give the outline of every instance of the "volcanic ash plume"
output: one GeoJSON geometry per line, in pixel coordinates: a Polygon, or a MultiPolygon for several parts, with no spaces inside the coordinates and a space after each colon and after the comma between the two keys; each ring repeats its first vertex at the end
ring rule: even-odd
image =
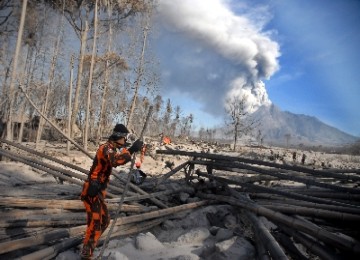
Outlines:
{"type": "Polygon", "coordinates": [[[211,0],[159,0],[159,13],[163,22],[169,30],[183,34],[206,46],[232,64],[232,66],[235,72],[231,83],[223,86],[224,100],[229,96],[238,96],[247,95],[248,102],[250,102],[249,107],[253,107],[253,110],[262,105],[267,105],[272,104],[268,98],[264,84],[261,80],[267,79],[277,71],[279,67],[277,59],[280,54],[278,44],[270,39],[270,32],[263,32],[264,25],[270,18],[265,7],[257,7],[256,10],[247,8],[246,4],[240,5],[239,1],[211,0]],[[235,5],[232,9],[237,10],[235,14],[230,8],[231,3],[235,5]]]}
{"type": "Polygon", "coordinates": [[[269,99],[265,88],[265,84],[261,81],[250,85],[247,85],[243,80],[243,78],[238,78],[233,81],[231,85],[231,89],[226,95],[225,100],[232,100],[236,97],[240,101],[243,97],[246,102],[245,112],[254,113],[259,107],[264,105],[267,106],[271,105],[271,101],[269,99]]]}

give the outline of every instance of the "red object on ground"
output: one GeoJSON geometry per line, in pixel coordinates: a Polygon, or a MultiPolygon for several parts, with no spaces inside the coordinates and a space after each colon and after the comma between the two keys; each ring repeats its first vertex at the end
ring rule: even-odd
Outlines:
{"type": "Polygon", "coordinates": [[[164,136],[163,139],[163,144],[170,144],[171,142],[171,141],[170,137],[166,136],[164,136]]]}

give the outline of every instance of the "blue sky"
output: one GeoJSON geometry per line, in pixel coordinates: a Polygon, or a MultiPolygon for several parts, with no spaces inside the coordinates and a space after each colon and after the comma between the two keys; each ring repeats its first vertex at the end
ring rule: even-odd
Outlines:
{"type": "Polygon", "coordinates": [[[174,105],[181,105],[184,116],[193,112],[196,126],[211,127],[223,124],[224,103],[227,97],[248,94],[251,105],[255,110],[258,106],[273,104],[286,111],[313,116],[328,124],[348,133],[360,136],[360,45],[360,1],[356,0],[262,0],[237,1],[223,0],[160,0],[160,12],[158,21],[162,26],[154,43],[159,56],[162,74],[161,91],[165,98],[170,98],[174,105]]]}

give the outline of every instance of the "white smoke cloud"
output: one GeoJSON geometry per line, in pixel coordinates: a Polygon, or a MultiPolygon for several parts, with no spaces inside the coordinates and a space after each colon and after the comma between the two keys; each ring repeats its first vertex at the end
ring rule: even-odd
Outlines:
{"type": "MultiPolygon", "coordinates": [[[[181,33],[203,45],[208,49],[220,56],[225,60],[232,64],[235,71],[230,79],[227,86],[223,86],[223,101],[230,97],[246,95],[249,103],[249,108],[252,107],[251,111],[255,111],[259,106],[272,104],[269,99],[262,79],[267,79],[279,69],[279,65],[277,59],[280,55],[279,49],[279,45],[270,38],[270,32],[264,32],[264,26],[269,19],[269,15],[264,7],[260,7],[256,10],[252,9],[246,9],[246,5],[241,6],[241,15],[235,13],[231,10],[230,6],[233,2],[222,0],[159,0],[159,13],[162,20],[162,24],[169,30],[175,33],[181,33]]],[[[212,71],[207,77],[207,79],[215,79],[219,77],[218,72],[212,71]]]]}
{"type": "Polygon", "coordinates": [[[271,105],[271,101],[269,99],[265,88],[265,84],[261,81],[259,81],[251,85],[247,84],[242,77],[240,77],[231,82],[231,88],[225,96],[225,100],[231,100],[235,98],[241,99],[244,98],[246,104],[245,111],[251,113],[255,112],[259,107],[264,105],[266,106],[271,105]]]}

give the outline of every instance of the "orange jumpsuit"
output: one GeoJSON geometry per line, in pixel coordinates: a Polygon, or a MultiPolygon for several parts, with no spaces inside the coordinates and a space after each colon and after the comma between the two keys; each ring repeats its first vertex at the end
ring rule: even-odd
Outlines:
{"type": "Polygon", "coordinates": [[[106,189],[113,166],[114,167],[125,164],[131,160],[131,156],[129,152],[126,148],[122,148],[121,151],[117,151],[115,147],[110,142],[100,145],[95,157],[88,176],[88,180],[84,183],[81,195],[81,199],[84,203],[87,215],[87,229],[83,243],[85,247],[89,248],[91,256],[102,233],[105,231],[109,224],[110,220],[110,216],[105,201],[106,189]],[[91,197],[86,194],[89,187],[89,180],[97,180],[100,184],[100,191],[95,197],[91,197]]]}

